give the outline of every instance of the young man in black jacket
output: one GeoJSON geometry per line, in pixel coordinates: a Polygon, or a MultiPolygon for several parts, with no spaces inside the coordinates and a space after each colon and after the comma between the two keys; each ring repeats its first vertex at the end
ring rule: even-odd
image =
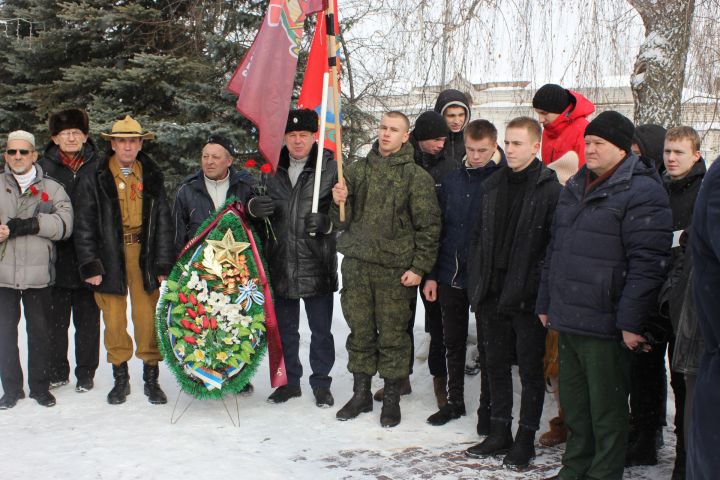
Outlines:
{"type": "Polygon", "coordinates": [[[534,436],[539,427],[544,399],[543,361],[546,331],[534,311],[542,264],[550,236],[551,223],[561,187],[554,171],[546,168],[536,156],[540,147],[541,127],[537,121],[528,117],[517,117],[507,125],[504,142],[508,167],[499,170],[483,184],[483,195],[469,263],[469,302],[481,316],[490,389],[491,414],[490,434],[483,442],[467,449],[468,457],[483,457],[507,452],[502,464],[514,468],[526,467],[534,456],[534,436]],[[513,395],[511,368],[513,360],[513,342],[517,357],[522,387],[519,425],[514,441],[511,430],[513,395]]]}

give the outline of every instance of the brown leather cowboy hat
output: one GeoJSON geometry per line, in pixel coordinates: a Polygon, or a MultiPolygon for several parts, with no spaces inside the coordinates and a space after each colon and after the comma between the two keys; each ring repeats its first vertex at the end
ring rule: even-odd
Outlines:
{"type": "Polygon", "coordinates": [[[139,137],[143,139],[154,139],[155,135],[150,132],[144,132],[139,122],[134,119],[128,114],[124,118],[120,119],[113,124],[112,129],[110,133],[100,133],[100,136],[104,139],[109,140],[113,138],[122,138],[139,137]]]}

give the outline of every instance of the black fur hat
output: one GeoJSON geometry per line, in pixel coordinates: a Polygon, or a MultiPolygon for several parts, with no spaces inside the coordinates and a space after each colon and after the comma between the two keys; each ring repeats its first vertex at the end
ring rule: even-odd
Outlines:
{"type": "Polygon", "coordinates": [[[289,112],[285,133],[288,133],[296,131],[308,131],[314,133],[318,131],[318,115],[314,110],[308,109],[294,109],[289,112]]]}
{"type": "Polygon", "coordinates": [[[89,132],[89,121],[87,113],[83,110],[79,109],[68,109],[52,114],[49,119],[49,129],[51,136],[57,135],[62,131],[68,129],[80,129],[86,136],[89,132]]]}

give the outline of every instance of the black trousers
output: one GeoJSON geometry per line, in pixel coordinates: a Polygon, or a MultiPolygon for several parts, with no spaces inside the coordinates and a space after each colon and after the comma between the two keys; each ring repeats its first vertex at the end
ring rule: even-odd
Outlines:
{"type": "Polygon", "coordinates": [[[92,290],[82,287],[73,289],[58,287],[52,287],[52,301],[48,314],[48,322],[50,337],[50,381],[57,381],[69,379],[70,365],[68,359],[68,331],[72,314],[72,319],[75,329],[75,358],[76,362],[75,375],[77,379],[92,379],[98,366],[99,360],[100,322],[100,314],[92,290]]]}
{"type": "Polygon", "coordinates": [[[0,378],[4,393],[17,393],[23,389],[23,374],[19,356],[18,339],[18,327],[21,315],[20,306],[22,300],[26,322],[28,345],[28,380],[30,392],[40,393],[45,392],[49,389],[48,362],[49,339],[46,316],[51,299],[51,287],[36,289],[17,290],[8,288],[0,288],[0,378]]]}
{"type": "Polygon", "coordinates": [[[512,419],[513,393],[512,374],[513,344],[516,352],[522,388],[519,425],[535,431],[539,429],[539,423],[542,413],[545,392],[544,387],[543,362],[545,347],[546,329],[535,314],[523,312],[509,314],[498,312],[497,302],[494,298],[481,304],[480,308],[490,390],[491,406],[491,419],[510,423],[512,419]]]}
{"type": "MultiPolygon", "coordinates": [[[[438,301],[432,302],[428,302],[425,298],[422,292],[425,282],[423,281],[419,287],[419,294],[423,303],[425,311],[425,331],[430,334],[430,344],[428,358],[428,365],[431,375],[435,377],[442,377],[447,376],[447,370],[445,361],[445,349],[443,337],[443,326],[441,306],[438,301]]],[[[409,334],[413,339],[414,316],[414,313],[408,329],[409,334]]],[[[412,347],[412,355],[410,361],[410,371],[412,374],[412,365],[414,361],[414,340],[412,347]]]]}
{"type": "MultiPolygon", "coordinates": [[[[329,374],[334,364],[335,358],[334,338],[331,332],[333,305],[333,293],[303,299],[311,333],[309,358],[312,371],[309,381],[312,388],[329,388],[332,380],[329,374]]],[[[300,341],[299,326],[300,300],[275,296],[274,302],[282,344],[288,380],[288,384],[292,386],[299,386],[304,371],[299,356],[299,349],[300,341]]]]}
{"type": "MultiPolygon", "coordinates": [[[[451,403],[464,403],[464,386],[466,349],[468,332],[469,312],[469,303],[466,290],[452,287],[448,285],[438,284],[438,301],[441,307],[442,315],[444,344],[446,352],[446,360],[448,380],[448,398],[451,403]]],[[[475,320],[477,325],[481,388],[480,393],[480,408],[489,408],[490,400],[486,357],[484,345],[483,332],[480,316],[476,311],[475,320]]]]}

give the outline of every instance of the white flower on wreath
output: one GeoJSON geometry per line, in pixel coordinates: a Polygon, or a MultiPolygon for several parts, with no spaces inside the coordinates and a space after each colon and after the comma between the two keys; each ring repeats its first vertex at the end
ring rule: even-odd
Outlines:
{"type": "Polygon", "coordinates": [[[195,289],[200,280],[197,272],[196,271],[192,271],[190,275],[190,278],[186,286],[190,289],[195,289]]]}
{"type": "Polygon", "coordinates": [[[203,304],[207,302],[208,302],[209,299],[207,291],[206,290],[199,293],[198,292],[197,298],[198,302],[203,303],[203,304]]]}
{"type": "Polygon", "coordinates": [[[222,277],[222,266],[219,262],[215,261],[215,251],[211,245],[207,245],[203,251],[203,259],[202,264],[208,272],[218,277],[222,277]]]}

